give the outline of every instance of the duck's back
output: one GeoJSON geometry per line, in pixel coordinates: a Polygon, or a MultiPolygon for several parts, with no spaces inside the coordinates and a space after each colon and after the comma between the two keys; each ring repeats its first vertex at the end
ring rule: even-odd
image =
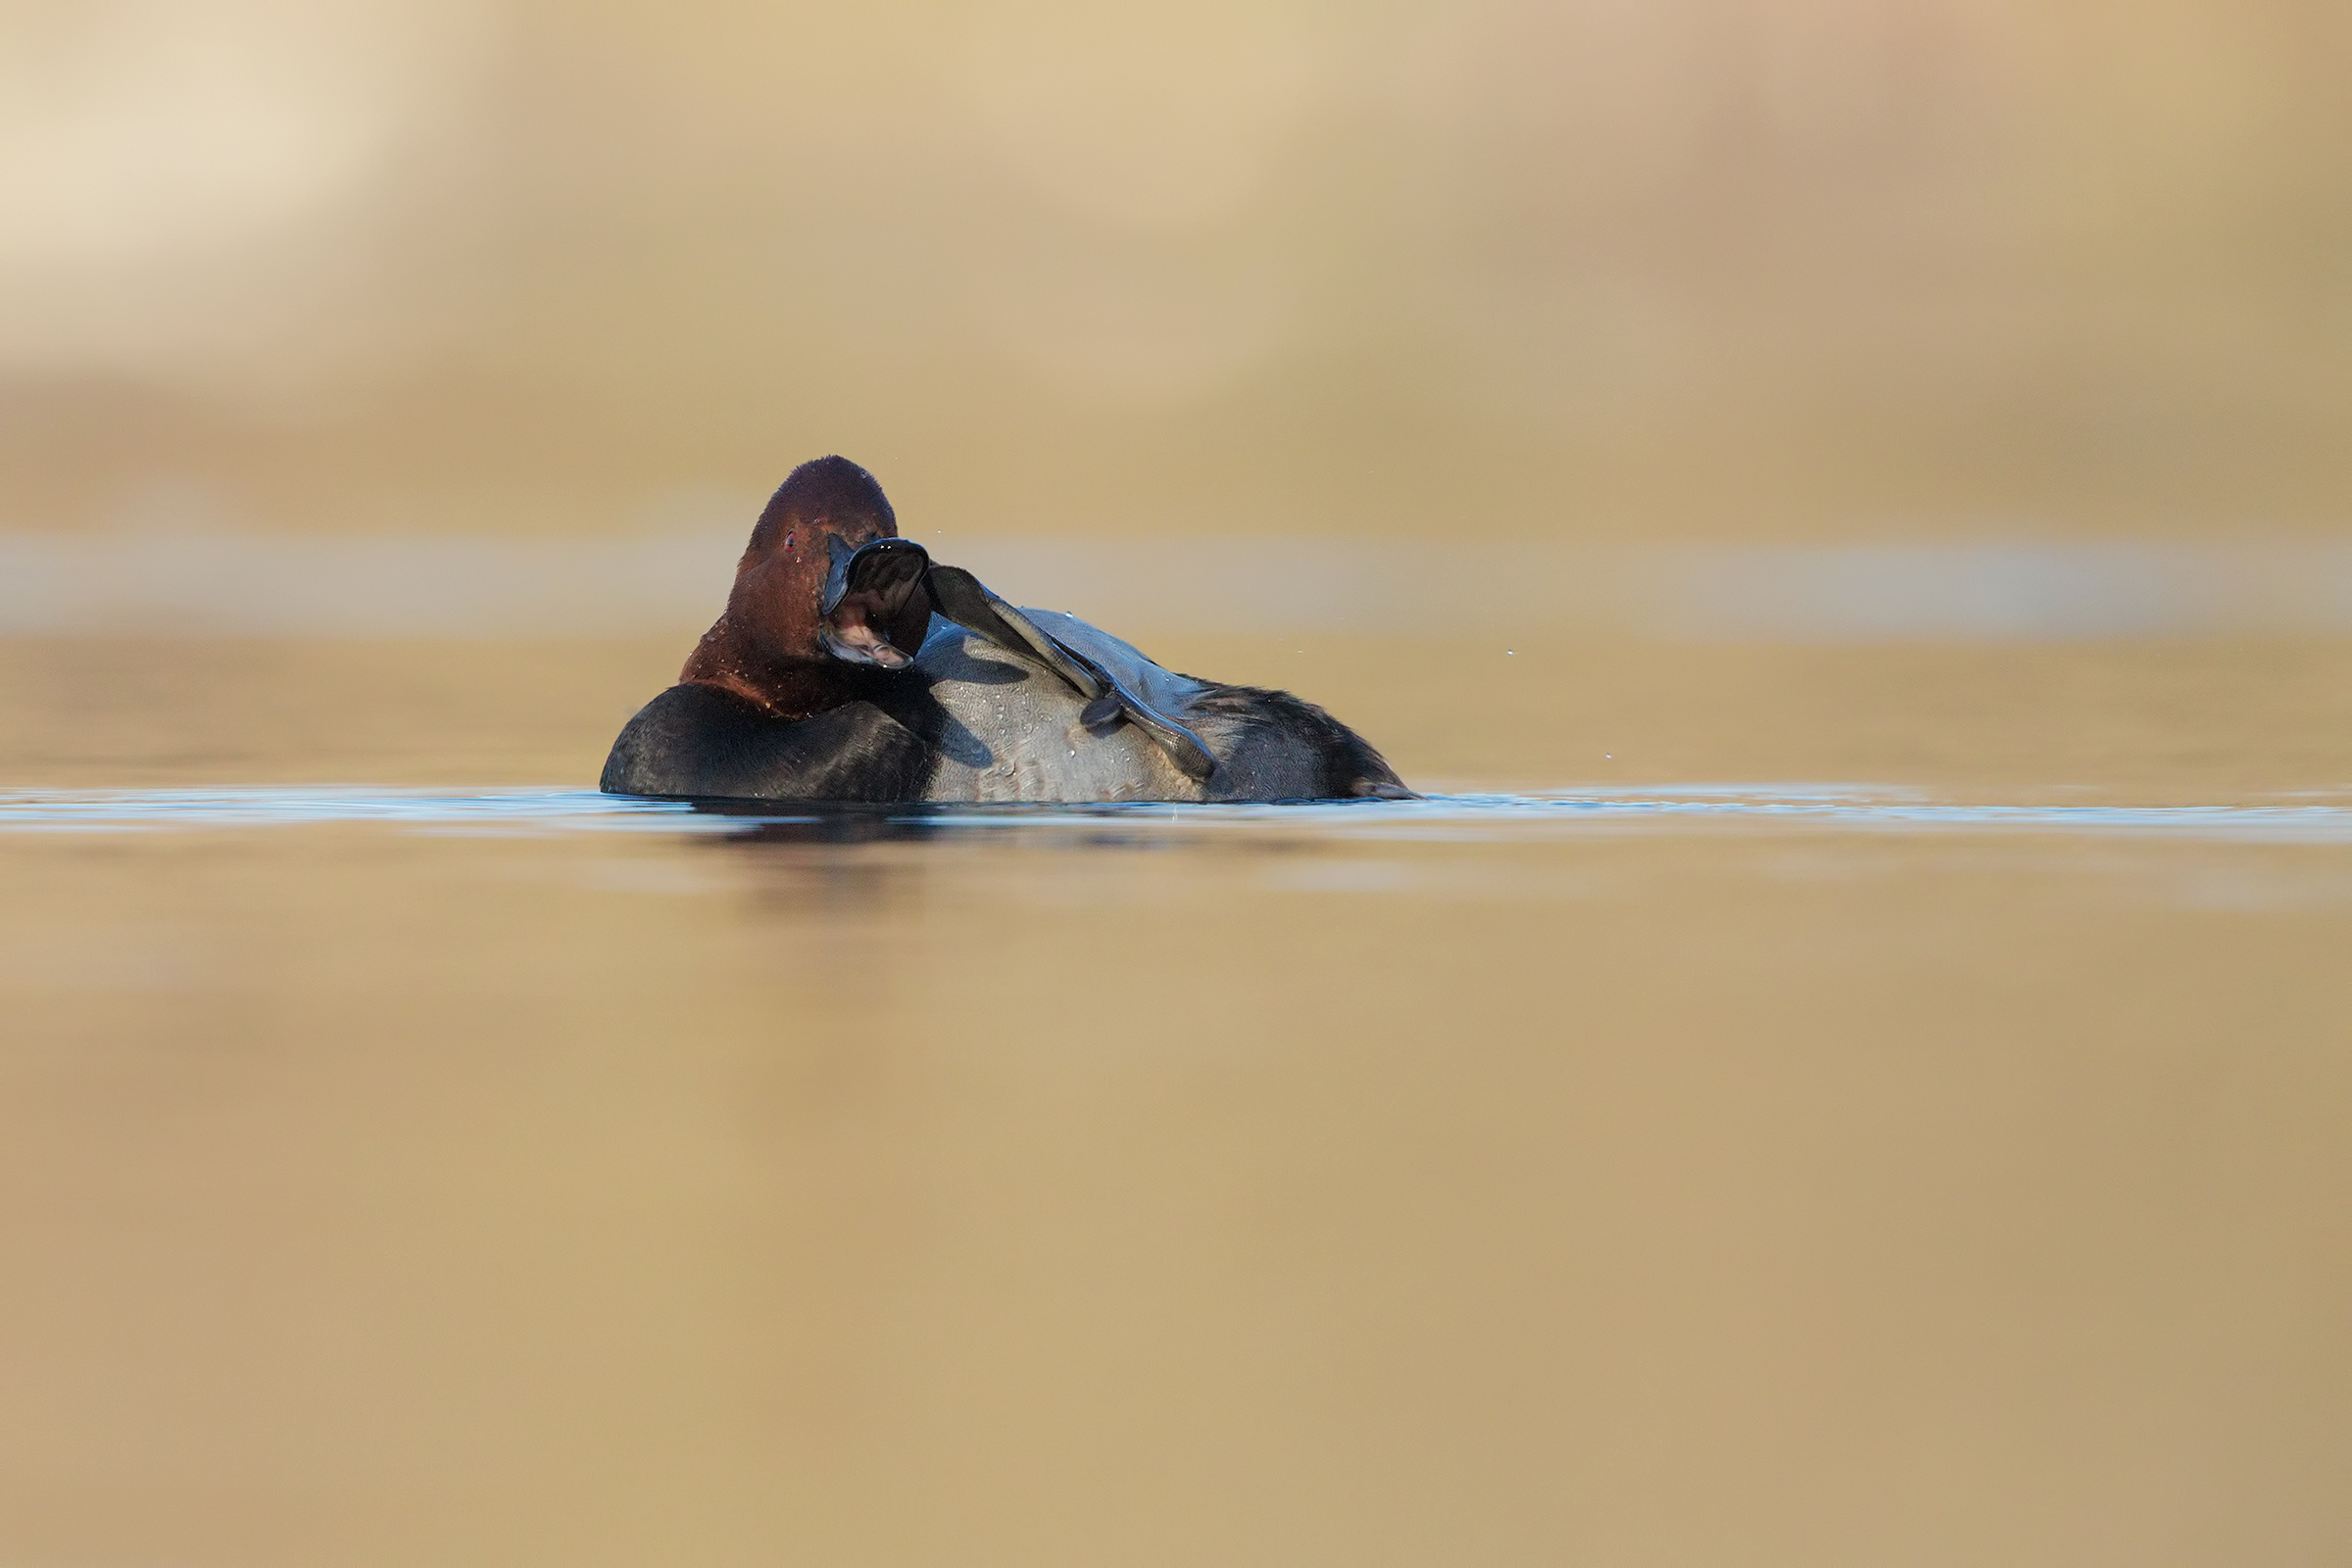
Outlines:
{"type": "Polygon", "coordinates": [[[912,670],[922,683],[922,704],[896,704],[890,710],[938,752],[924,799],[935,801],[1275,801],[1409,795],[1377,751],[1324,710],[1286,692],[1214,683],[1168,670],[1126,642],[1066,612],[1024,608],[1019,614],[1116,682],[1125,694],[1196,737],[1216,767],[1198,780],[1143,725],[1123,720],[1117,705],[1092,701],[1042,661],[937,616],[912,670]]]}
{"type": "Polygon", "coordinates": [[[1091,726],[1084,722],[1089,701],[1042,662],[937,616],[898,698],[885,704],[894,717],[923,739],[935,754],[921,799],[932,802],[1026,802],[1194,801],[1204,798],[1201,786],[1183,772],[1152,738],[1135,725],[1115,720],[1091,726]]]}

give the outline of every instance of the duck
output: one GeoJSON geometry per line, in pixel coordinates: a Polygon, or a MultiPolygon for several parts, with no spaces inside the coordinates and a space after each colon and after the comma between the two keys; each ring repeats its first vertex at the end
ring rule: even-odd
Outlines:
{"type": "Polygon", "coordinates": [[[678,799],[862,803],[1287,802],[1411,798],[1412,793],[1371,744],[1318,706],[1286,692],[1181,675],[1071,612],[1019,608],[902,535],[880,482],[850,459],[831,455],[796,466],[760,513],[738,564],[724,610],[685,662],[677,681],[639,710],[616,737],[599,782],[605,794],[678,799]]]}

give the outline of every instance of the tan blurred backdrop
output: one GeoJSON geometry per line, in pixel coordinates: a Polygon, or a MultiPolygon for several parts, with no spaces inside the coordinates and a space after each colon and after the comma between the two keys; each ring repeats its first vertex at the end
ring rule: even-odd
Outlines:
{"type": "Polygon", "coordinates": [[[631,5],[404,0],[9,0],[0,15],[0,528],[54,533],[150,522],[325,532],[617,533],[737,516],[797,459],[840,449],[879,471],[909,521],[995,533],[1492,532],[1571,540],[2200,536],[2334,530],[2351,492],[2352,10],[2290,0],[1687,0],[1673,4],[631,5]]]}
{"type": "Polygon", "coordinates": [[[1677,1565],[2331,1568],[2352,1559],[2352,6],[2230,0],[1595,0],[1585,4],[638,5],[370,0],[0,0],[0,1565],[316,1568],[322,1564],[1677,1565]],[[627,812],[585,795],[615,731],[709,624],[753,508],[795,461],[838,449],[879,472],[907,527],[1024,601],[1080,610],[1184,670],[1292,687],[1349,719],[1424,790],[1529,787],[1673,809],[1510,814],[1463,805],[953,824],[937,836],[627,812]]]}

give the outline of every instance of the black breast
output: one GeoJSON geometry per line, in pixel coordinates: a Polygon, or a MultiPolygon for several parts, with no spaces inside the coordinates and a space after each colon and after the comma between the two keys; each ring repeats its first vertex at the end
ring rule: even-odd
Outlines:
{"type": "Polygon", "coordinates": [[[614,743],[599,783],[605,793],[650,796],[867,802],[922,800],[933,760],[932,750],[903,724],[868,702],[856,701],[804,720],[784,720],[769,716],[745,698],[716,687],[687,682],[661,693],[631,719],[614,743]]]}

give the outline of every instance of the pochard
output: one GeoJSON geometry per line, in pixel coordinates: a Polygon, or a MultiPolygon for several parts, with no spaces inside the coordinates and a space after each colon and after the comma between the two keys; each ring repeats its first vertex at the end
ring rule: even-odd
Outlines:
{"type": "Polygon", "coordinates": [[[1014,609],[961,569],[934,562],[919,544],[900,538],[891,504],[868,471],[836,455],[801,465],[775,493],[753,529],[723,612],[687,661],[677,683],[649,702],[620,731],[599,781],[604,792],[642,796],[901,803],[940,802],[1272,801],[1411,796],[1374,748],[1320,708],[1281,691],[1210,682],[1165,669],[1123,641],[1064,612],[1014,609]]]}

